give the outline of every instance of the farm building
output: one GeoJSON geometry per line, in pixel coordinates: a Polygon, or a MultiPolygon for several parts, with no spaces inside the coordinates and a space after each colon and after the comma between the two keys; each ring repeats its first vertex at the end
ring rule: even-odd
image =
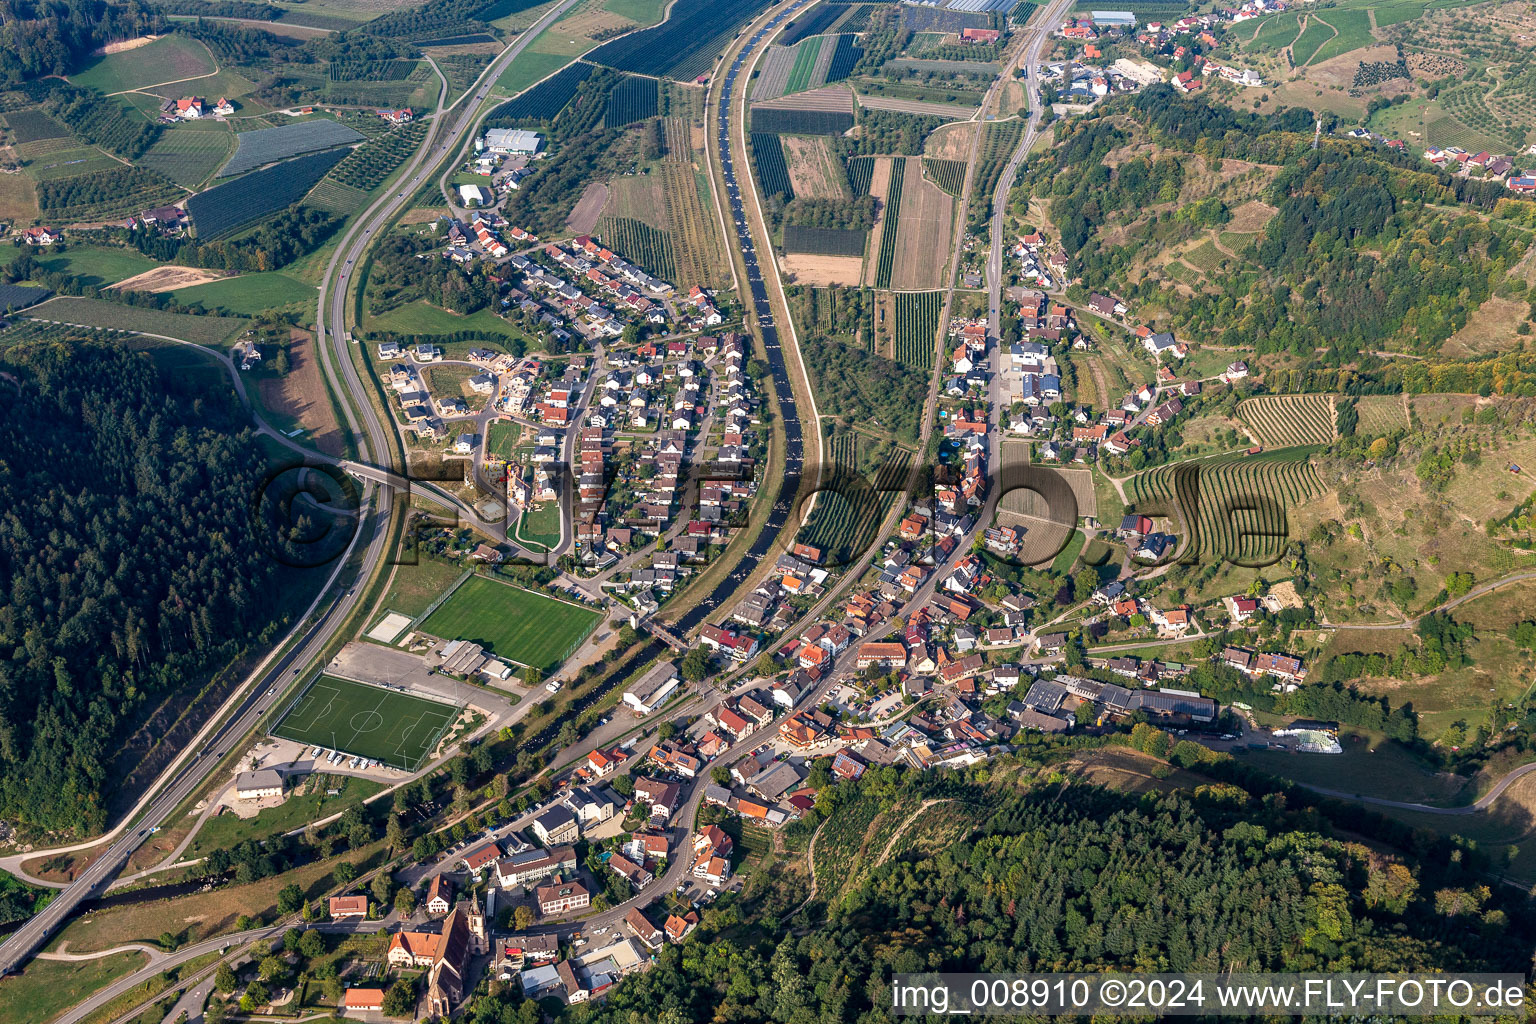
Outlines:
{"type": "Polygon", "coordinates": [[[1137,22],[1135,14],[1127,11],[1105,11],[1095,10],[1090,13],[1095,27],[1123,28],[1134,28],[1137,22]]]}
{"type": "Polygon", "coordinates": [[[480,147],[493,153],[506,154],[532,154],[537,152],[541,144],[541,137],[535,132],[511,129],[488,129],[480,141],[480,147]]]}
{"type": "Polygon", "coordinates": [[[460,184],[458,188],[462,202],[465,206],[476,205],[488,205],[494,201],[494,194],[488,189],[480,185],[468,184],[460,184]]]}

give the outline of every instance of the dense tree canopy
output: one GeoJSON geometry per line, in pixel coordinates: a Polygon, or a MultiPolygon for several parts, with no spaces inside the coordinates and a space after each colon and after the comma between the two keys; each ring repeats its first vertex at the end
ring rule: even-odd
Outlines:
{"type": "Polygon", "coordinates": [[[193,382],[164,377],[148,356],[92,341],[33,343],[7,351],[3,368],[17,380],[0,409],[0,724],[0,812],[57,829],[97,830],[105,823],[104,798],[112,785],[112,762],[122,730],[167,693],[190,687],[267,630],[276,600],[276,565],[253,541],[249,511],[266,475],[266,460],[232,398],[196,391],[193,382]]]}

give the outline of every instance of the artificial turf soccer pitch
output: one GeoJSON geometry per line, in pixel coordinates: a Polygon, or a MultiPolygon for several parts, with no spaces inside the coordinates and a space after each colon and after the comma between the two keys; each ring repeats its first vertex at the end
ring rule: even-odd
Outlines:
{"type": "Polygon", "coordinates": [[[558,666],[601,620],[599,612],[527,590],[475,575],[458,587],[421,625],[421,629],[433,636],[474,641],[496,656],[548,672],[558,666]]]}
{"type": "Polygon", "coordinates": [[[399,692],[330,676],[320,676],[289,709],[272,732],[278,737],[372,759],[405,770],[414,770],[424,762],[449,724],[459,716],[459,708],[399,692]]]}

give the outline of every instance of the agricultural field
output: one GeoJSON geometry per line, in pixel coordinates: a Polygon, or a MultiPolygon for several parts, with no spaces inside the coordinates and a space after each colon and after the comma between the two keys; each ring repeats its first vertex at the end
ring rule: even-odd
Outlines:
{"type": "Polygon", "coordinates": [[[567,67],[493,110],[487,119],[488,125],[527,120],[550,121],[570,102],[579,87],[595,70],[594,65],[577,62],[567,67]]]}
{"type": "Polygon", "coordinates": [[[927,178],[952,197],[958,198],[962,193],[967,163],[961,160],[937,159],[924,157],[922,163],[927,178]]]}
{"type": "Polygon", "coordinates": [[[1016,120],[992,123],[985,126],[976,168],[973,177],[970,209],[966,215],[972,224],[984,222],[989,211],[992,194],[1008,160],[1023,134],[1023,121],[1016,120]]]}
{"type": "Polygon", "coordinates": [[[395,129],[368,141],[352,150],[334,167],[327,174],[321,182],[345,186],[359,193],[371,192],[384,182],[418,148],[425,137],[428,129],[427,123],[419,121],[395,129]]]}
{"type": "Polygon", "coordinates": [[[622,81],[609,92],[604,121],[605,127],[616,128],[657,116],[659,107],[659,83],[653,79],[636,76],[625,76],[622,81]]]}
{"type": "Polygon", "coordinates": [[[896,157],[891,160],[889,184],[881,217],[880,240],[875,270],[875,287],[884,289],[890,287],[896,259],[901,209],[901,202],[906,163],[906,157],[896,157]]]}
{"type": "Polygon", "coordinates": [[[677,273],[675,251],[670,233],[637,219],[627,218],[606,218],[599,225],[597,233],[603,244],[651,274],[669,282],[677,282],[677,273]]]}
{"type": "Polygon", "coordinates": [[[238,136],[238,145],[235,154],[219,173],[218,177],[228,177],[240,174],[258,167],[302,154],[328,149],[345,144],[363,141],[363,136],[351,128],[329,119],[319,119],[286,126],[243,133],[238,136]]]}
{"type": "Polygon", "coordinates": [[[875,480],[870,481],[857,471],[861,461],[860,448],[868,444],[868,440],[851,430],[839,430],[830,437],[830,455],[837,468],[838,478],[817,493],[815,505],[797,533],[795,540],[821,548],[826,554],[825,566],[834,567],[849,564],[873,542],[880,524],[904,486],[912,455],[906,448],[893,448],[875,480]]]}
{"type": "Polygon", "coordinates": [[[833,199],[845,199],[849,197],[846,172],[825,137],[784,136],[780,138],[794,195],[806,198],[833,199]]]}
{"type": "Polygon", "coordinates": [[[26,308],[46,300],[53,293],[44,288],[18,284],[0,284],[0,310],[7,312],[26,308]]]}
{"type": "MultiPolygon", "coordinates": [[[[35,254],[34,259],[45,272],[66,274],[77,278],[84,286],[100,288],[128,279],[160,265],[134,249],[80,244],[71,246],[63,253],[49,252],[35,254]]],[[[0,258],[0,262],[10,263],[10,257],[0,258]]]]}
{"type": "Polygon", "coordinates": [[[757,168],[758,183],[765,197],[780,194],[787,200],[793,198],[794,194],[782,143],[777,134],[753,131],[750,136],[752,155],[757,168]]]}
{"type": "Polygon", "coordinates": [[[753,103],[750,108],[753,131],[798,135],[840,135],[854,125],[854,103],[852,94],[845,89],[836,87],[827,87],[763,103],[753,103]]]}
{"type": "Polygon", "coordinates": [[[313,303],[316,296],[315,287],[278,272],[266,272],[239,276],[174,290],[171,295],[177,302],[188,306],[199,305],[208,310],[218,309],[237,315],[251,315],[297,303],[313,303]]]}
{"type": "Polygon", "coordinates": [[[1409,429],[1409,419],[1402,395],[1369,395],[1359,397],[1356,401],[1356,411],[1358,415],[1356,434],[1367,436],[1388,434],[1409,429]]]}
{"type": "Polygon", "coordinates": [[[234,147],[235,137],[227,131],[183,130],[172,129],[163,132],[160,137],[139,160],[140,164],[159,172],[177,184],[192,189],[200,188],[230,155],[234,147]]]}
{"type": "Polygon", "coordinates": [[[361,190],[345,185],[326,177],[319,182],[310,193],[304,197],[304,204],[345,216],[350,214],[361,208],[367,197],[361,190]]]}
{"type": "Polygon", "coordinates": [[[1244,40],[1242,46],[1243,52],[1258,54],[1279,51],[1292,43],[1300,31],[1297,15],[1291,12],[1283,12],[1260,21],[1250,35],[1239,27],[1238,32],[1244,40]]]}
{"type": "Polygon", "coordinates": [[[870,192],[876,158],[869,156],[859,156],[850,158],[847,163],[847,171],[851,190],[855,197],[866,195],[870,192]]]}
{"type": "Polygon", "coordinates": [[[594,610],[476,575],[467,580],[422,623],[422,629],[435,636],[470,640],[480,644],[497,657],[550,672],[573,653],[602,620],[602,616],[594,610]]]}
{"type": "Polygon", "coordinates": [[[336,149],[296,158],[202,192],[189,198],[184,205],[192,218],[199,239],[206,241],[244,226],[261,217],[281,210],[302,198],[329,170],[345,156],[347,151],[336,149]]]}
{"type": "Polygon", "coordinates": [[[428,759],[445,731],[460,716],[460,708],[379,686],[328,676],[320,676],[290,705],[272,731],[277,737],[375,760],[406,771],[414,771],[428,759]]]}
{"type": "Polygon", "coordinates": [[[1171,464],[1138,473],[1126,487],[1127,500],[1140,514],[1174,514],[1176,469],[1185,466],[1198,467],[1199,477],[1189,483],[1199,493],[1184,495],[1179,502],[1187,508],[1198,498],[1200,554],[1206,560],[1225,559],[1239,565],[1266,564],[1283,552],[1290,536],[1286,510],[1296,508],[1327,490],[1309,461],[1283,451],[1247,457],[1223,457],[1191,463],[1171,464]]]}
{"type": "Polygon", "coordinates": [[[4,114],[5,125],[10,134],[10,143],[17,145],[51,139],[70,138],[70,132],[68,128],[39,109],[25,109],[4,114]]]}
{"type": "Polygon", "coordinates": [[[783,248],[787,252],[853,257],[862,257],[865,247],[866,231],[810,227],[788,223],[783,230],[783,248]]]}
{"type": "Polygon", "coordinates": [[[248,320],[236,318],[170,313],[154,309],[80,297],[57,297],[29,311],[29,317],[89,327],[151,334],[178,339],[217,348],[225,347],[250,326],[248,320]]]}
{"type": "Polygon", "coordinates": [[[752,102],[762,102],[782,97],[786,91],[790,72],[796,60],[797,49],[789,45],[775,45],[770,47],[758,65],[758,74],[753,84],[751,98],[752,102]]]}
{"type": "Polygon", "coordinates": [[[188,36],[171,34],[144,45],[100,57],[80,71],[69,76],[69,81],[77,86],[109,94],[150,87],[164,83],[210,75],[217,71],[217,62],[204,44],[188,36]]]}
{"type": "MultiPolygon", "coordinates": [[[[921,159],[906,159],[904,166],[905,183],[900,190],[900,205],[897,229],[893,235],[896,251],[889,282],[891,287],[900,290],[920,290],[942,286],[949,262],[940,254],[948,252],[948,242],[952,234],[954,199],[924,177],[921,159]]],[[[891,214],[898,212],[893,198],[891,214]]],[[[882,236],[882,255],[886,241],[882,236]]]]}
{"type": "Polygon", "coordinates": [[[596,63],[640,74],[689,81],[712,70],[715,57],[735,32],[761,8],[760,0],[675,0],[667,20],[657,26],[627,35],[606,43],[590,53],[589,58],[596,63]]]}
{"type": "Polygon", "coordinates": [[[901,292],[894,295],[894,355],[897,361],[914,368],[926,370],[934,366],[935,346],[944,297],[942,291],[919,292],[901,292]]]}
{"type": "Polygon", "coordinates": [[[1324,445],[1336,440],[1336,416],[1332,397],[1324,395],[1273,395],[1246,399],[1237,405],[1236,414],[1259,444],[1269,447],[1282,447],[1298,445],[1324,445]]]}

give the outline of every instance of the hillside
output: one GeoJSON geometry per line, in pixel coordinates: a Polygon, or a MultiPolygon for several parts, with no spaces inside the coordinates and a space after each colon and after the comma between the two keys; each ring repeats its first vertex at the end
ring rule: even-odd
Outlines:
{"type": "Polygon", "coordinates": [[[1032,161],[1021,185],[1061,236],[1085,291],[1111,291],[1126,299],[1140,318],[1195,342],[1337,366],[1379,349],[1422,354],[1437,352],[1505,282],[1506,270],[1526,253],[1536,221],[1536,206],[1505,201],[1502,186],[1435,173],[1415,156],[1338,139],[1313,150],[1310,113],[1298,110],[1272,116],[1240,114],[1156,86],[1095,116],[1064,122],[1057,129],[1057,146],[1032,161]]]}

